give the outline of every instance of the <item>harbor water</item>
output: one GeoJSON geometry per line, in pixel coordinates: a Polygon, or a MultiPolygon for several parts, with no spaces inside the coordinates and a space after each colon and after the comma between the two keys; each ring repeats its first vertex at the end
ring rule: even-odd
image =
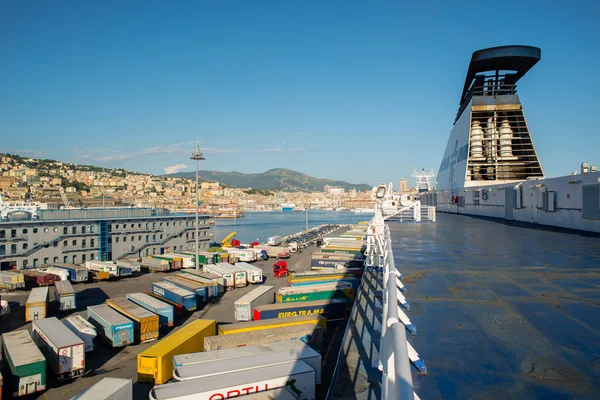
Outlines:
{"type": "MultiPolygon", "coordinates": [[[[216,225],[211,229],[211,233],[215,233],[215,241],[219,242],[225,237],[232,232],[236,232],[236,238],[243,243],[249,243],[258,239],[261,243],[266,242],[268,237],[277,235],[284,236],[300,232],[306,228],[306,216],[305,212],[291,212],[275,211],[273,212],[246,212],[245,217],[233,220],[221,219],[215,219],[216,225]]],[[[325,224],[355,224],[361,221],[369,221],[374,214],[363,213],[312,210],[308,210],[309,228],[325,224]]]]}
{"type": "Polygon", "coordinates": [[[396,266],[403,274],[411,309],[408,314],[418,330],[418,335],[408,339],[427,364],[429,375],[419,375],[413,367],[415,390],[422,399],[522,399],[527,398],[550,399],[597,399],[600,392],[600,238],[591,236],[507,224],[490,220],[439,213],[435,224],[410,224],[390,223],[396,266]]]}

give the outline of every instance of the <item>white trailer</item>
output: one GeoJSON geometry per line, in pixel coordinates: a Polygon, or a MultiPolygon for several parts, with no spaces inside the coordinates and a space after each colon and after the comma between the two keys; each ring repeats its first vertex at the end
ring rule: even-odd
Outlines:
{"type": "Polygon", "coordinates": [[[256,261],[257,257],[253,249],[243,249],[231,248],[227,248],[227,252],[230,254],[238,256],[240,261],[245,262],[249,262],[256,261]]]}
{"type": "Polygon", "coordinates": [[[97,335],[95,327],[85,319],[79,315],[69,317],[63,321],[65,325],[83,341],[85,345],[85,352],[90,352],[95,349],[94,344],[94,340],[97,335]]]}
{"type": "Polygon", "coordinates": [[[240,268],[246,271],[246,277],[248,283],[263,283],[263,272],[261,268],[252,265],[245,262],[239,262],[234,264],[236,268],[240,268]]]}
{"type": "Polygon", "coordinates": [[[118,267],[123,267],[130,268],[132,273],[140,272],[141,270],[141,263],[136,260],[131,260],[128,259],[124,260],[117,260],[116,263],[118,267]]]}
{"type": "Polygon", "coordinates": [[[133,393],[132,380],[117,378],[103,378],[103,379],[71,399],[69,400],[133,400],[133,393]]]}
{"type": "Polygon", "coordinates": [[[42,268],[36,269],[39,271],[56,275],[57,277],[56,281],[67,281],[69,278],[69,272],[64,269],[60,268],[52,267],[48,267],[46,268],[42,268]]]}
{"type": "Polygon", "coordinates": [[[280,388],[289,387],[292,391],[301,393],[301,400],[315,400],[315,370],[303,361],[299,361],[233,372],[186,381],[155,386],[150,392],[149,396],[150,400],[210,400],[230,398],[280,388]]]}
{"type": "Polygon", "coordinates": [[[171,256],[174,258],[181,258],[182,260],[182,268],[193,268],[195,267],[194,258],[195,256],[190,255],[186,254],[176,253],[166,253],[160,256],[171,256]]]}
{"type": "Polygon", "coordinates": [[[178,367],[174,369],[173,376],[174,380],[180,382],[213,376],[236,372],[241,373],[246,370],[274,365],[285,364],[289,362],[293,362],[297,363],[301,361],[306,362],[315,372],[315,384],[320,384],[321,380],[321,354],[307,346],[293,348],[286,351],[275,352],[267,350],[260,354],[256,354],[251,357],[245,357],[232,360],[228,358],[221,360],[216,360],[209,364],[194,364],[178,367]]]}
{"type": "Polygon", "coordinates": [[[237,321],[253,321],[253,308],[258,305],[270,304],[274,303],[274,286],[264,285],[257,287],[234,302],[234,316],[237,321]]]}
{"type": "Polygon", "coordinates": [[[247,274],[245,270],[237,267],[228,263],[221,262],[216,264],[218,266],[230,271],[234,274],[234,280],[236,288],[241,287],[247,287],[247,274]]]}
{"type": "Polygon", "coordinates": [[[226,288],[231,289],[235,288],[235,275],[232,271],[217,264],[207,264],[203,266],[203,271],[217,275],[223,278],[226,288]]]}
{"type": "Polygon", "coordinates": [[[77,377],[83,374],[85,369],[85,346],[83,341],[56,318],[53,317],[40,320],[36,320],[32,322],[32,337],[37,346],[45,353],[47,364],[56,374],[58,381],[62,381],[68,379],[77,377]]]}
{"type": "Polygon", "coordinates": [[[269,237],[267,241],[267,244],[272,246],[276,246],[282,243],[282,237],[277,235],[278,236],[269,237]]]}
{"type": "Polygon", "coordinates": [[[243,400],[297,400],[298,398],[293,392],[286,388],[280,388],[278,389],[270,390],[247,395],[243,395],[243,400]]]}
{"type": "Polygon", "coordinates": [[[118,265],[111,262],[98,261],[94,260],[92,261],[87,261],[85,265],[87,269],[91,271],[102,272],[109,272],[109,276],[112,278],[118,277],[118,265]]]}

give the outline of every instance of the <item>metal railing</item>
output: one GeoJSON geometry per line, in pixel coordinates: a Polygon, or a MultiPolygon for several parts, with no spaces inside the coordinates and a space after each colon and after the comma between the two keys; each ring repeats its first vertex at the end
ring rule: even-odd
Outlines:
{"type": "MultiPolygon", "coordinates": [[[[403,275],[396,269],[390,232],[380,204],[378,202],[375,215],[369,224],[365,266],[378,269],[382,274],[383,315],[381,336],[379,350],[379,368],[382,372],[382,399],[391,400],[419,399],[413,388],[411,365],[411,361],[418,370],[426,375],[427,371],[425,364],[416,351],[407,340],[406,331],[416,336],[416,328],[401,308],[410,309],[409,303],[401,292],[406,289],[400,279],[403,275]]],[[[429,220],[435,221],[435,208],[431,206],[432,212],[429,207],[423,208],[417,207],[415,213],[426,213],[429,220]]]]}

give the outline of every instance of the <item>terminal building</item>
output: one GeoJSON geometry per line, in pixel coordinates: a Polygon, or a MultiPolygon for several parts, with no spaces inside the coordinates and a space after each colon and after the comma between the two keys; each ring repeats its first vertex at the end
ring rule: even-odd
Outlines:
{"type": "MultiPolygon", "coordinates": [[[[86,209],[30,210],[15,210],[5,214],[0,221],[0,266],[2,270],[29,267],[37,267],[55,262],[81,264],[90,260],[114,260],[126,258],[133,258],[168,252],[195,251],[195,214],[172,213],[166,209],[140,208],[88,208],[86,209]]],[[[199,250],[208,249],[211,236],[209,232],[210,227],[207,215],[199,215],[199,250]]]]}

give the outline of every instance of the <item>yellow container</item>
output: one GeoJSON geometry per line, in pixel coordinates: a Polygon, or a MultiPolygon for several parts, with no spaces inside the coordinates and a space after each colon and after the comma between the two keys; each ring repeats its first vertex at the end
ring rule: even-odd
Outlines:
{"type": "Polygon", "coordinates": [[[218,334],[220,335],[233,334],[267,329],[292,326],[308,324],[319,325],[326,333],[327,325],[327,319],[320,315],[307,315],[303,316],[299,316],[279,319],[269,319],[231,324],[220,325],[218,329],[218,334]]]}
{"type": "Polygon", "coordinates": [[[174,355],[178,355],[197,352],[202,352],[204,349],[204,337],[215,336],[216,330],[216,320],[196,320],[172,333],[160,341],[139,354],[138,357],[138,382],[158,384],[164,384],[173,377],[173,363],[172,359],[174,355]]]}

